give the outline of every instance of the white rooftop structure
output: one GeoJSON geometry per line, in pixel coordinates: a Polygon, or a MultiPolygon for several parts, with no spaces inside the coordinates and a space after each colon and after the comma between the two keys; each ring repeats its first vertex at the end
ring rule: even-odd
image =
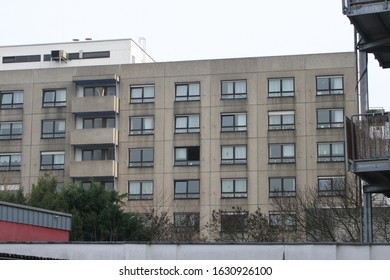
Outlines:
{"type": "Polygon", "coordinates": [[[70,67],[119,64],[136,63],[145,63],[156,62],[146,52],[143,48],[131,39],[99,40],[89,40],[58,43],[26,45],[0,46],[0,71],[7,70],[32,69],[43,68],[70,67]]]}

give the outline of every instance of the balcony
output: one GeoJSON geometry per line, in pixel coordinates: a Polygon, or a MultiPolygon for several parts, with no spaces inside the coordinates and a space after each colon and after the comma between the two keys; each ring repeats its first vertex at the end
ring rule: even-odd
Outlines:
{"type": "Polygon", "coordinates": [[[390,54],[389,50],[390,46],[390,8],[388,0],[343,0],[343,12],[350,20],[360,35],[361,39],[358,44],[359,50],[374,54],[379,63],[384,68],[390,68],[390,54]]]}
{"type": "Polygon", "coordinates": [[[109,144],[118,145],[118,129],[112,128],[93,128],[89,129],[74,129],[71,133],[70,141],[71,145],[79,146],[88,145],[98,145],[109,144]]]}
{"type": "Polygon", "coordinates": [[[72,113],[81,115],[85,114],[85,115],[89,114],[98,113],[119,113],[119,98],[115,96],[92,96],[90,97],[79,97],[73,98],[72,103],[72,113]]]}
{"type": "Polygon", "coordinates": [[[385,112],[376,113],[352,116],[351,119],[346,118],[346,139],[348,163],[348,169],[364,180],[368,185],[375,186],[380,189],[385,193],[390,194],[390,123],[389,121],[390,113],[385,112]]]}
{"type": "Polygon", "coordinates": [[[117,177],[118,167],[117,161],[111,160],[99,160],[95,161],[75,161],[71,162],[70,169],[70,177],[77,178],[82,178],[105,177],[117,177]]]}

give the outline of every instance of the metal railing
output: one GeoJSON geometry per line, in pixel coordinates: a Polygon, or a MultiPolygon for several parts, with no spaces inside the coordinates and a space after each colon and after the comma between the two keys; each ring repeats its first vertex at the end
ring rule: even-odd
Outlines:
{"type": "Polygon", "coordinates": [[[352,8],[359,8],[365,5],[370,5],[374,4],[383,3],[383,5],[384,9],[388,9],[388,0],[342,0],[343,13],[346,14],[350,12],[352,8]]]}
{"type": "Polygon", "coordinates": [[[360,160],[373,160],[390,159],[390,112],[384,112],[382,113],[375,113],[360,115],[355,115],[350,119],[346,118],[345,128],[346,130],[346,141],[347,155],[348,159],[353,161],[360,160]]]}

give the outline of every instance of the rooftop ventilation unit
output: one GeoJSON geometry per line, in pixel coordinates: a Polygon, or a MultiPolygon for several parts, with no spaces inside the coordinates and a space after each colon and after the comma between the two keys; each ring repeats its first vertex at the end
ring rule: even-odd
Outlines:
{"type": "Polygon", "coordinates": [[[51,59],[55,61],[67,61],[68,59],[68,53],[66,51],[62,50],[52,50],[51,53],[51,59]]]}

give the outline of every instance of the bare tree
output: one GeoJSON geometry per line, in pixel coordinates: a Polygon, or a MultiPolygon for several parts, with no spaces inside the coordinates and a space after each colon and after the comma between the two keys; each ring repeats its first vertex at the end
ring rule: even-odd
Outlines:
{"type": "Polygon", "coordinates": [[[223,209],[213,210],[210,220],[205,227],[209,235],[204,238],[214,240],[217,242],[230,242],[234,243],[253,242],[272,242],[277,241],[278,229],[269,225],[269,219],[261,212],[260,208],[251,213],[238,206],[236,206],[229,210],[223,209]]]}
{"type": "Polygon", "coordinates": [[[343,186],[338,186],[326,193],[319,195],[317,188],[309,188],[304,190],[297,188],[296,197],[276,198],[271,201],[273,207],[278,211],[285,213],[294,213],[297,225],[297,231],[295,237],[298,237],[302,242],[306,241],[317,242],[321,241],[340,242],[361,242],[361,222],[362,214],[359,201],[358,189],[354,183],[352,178],[347,178],[343,186]]]}
{"type": "Polygon", "coordinates": [[[200,234],[200,219],[198,202],[190,203],[188,200],[183,203],[179,203],[184,201],[174,202],[161,191],[161,192],[154,194],[154,199],[146,200],[132,201],[126,205],[126,210],[129,212],[137,212],[144,225],[143,231],[143,235],[148,241],[163,242],[196,242],[205,241],[200,234]]]}

